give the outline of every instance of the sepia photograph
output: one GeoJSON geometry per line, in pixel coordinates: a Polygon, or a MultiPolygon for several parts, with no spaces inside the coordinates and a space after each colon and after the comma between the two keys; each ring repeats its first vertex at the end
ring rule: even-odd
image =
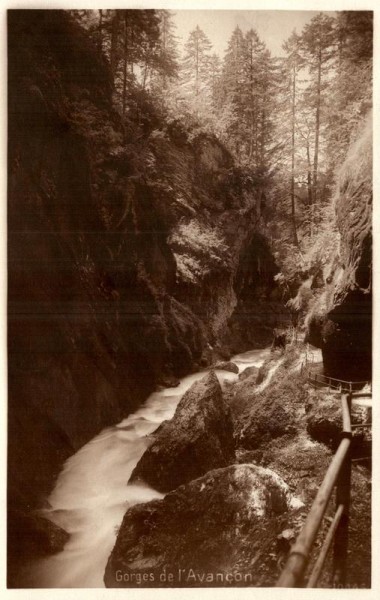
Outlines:
{"type": "Polygon", "coordinates": [[[372,553],[372,296],[373,100],[374,12],[366,9],[322,10],[312,1],[308,10],[270,9],[252,2],[252,9],[227,8],[170,8],[156,7],[95,8],[12,8],[6,11],[7,67],[7,381],[6,582],[7,590],[113,588],[229,588],[276,588],[371,589],[373,584],[372,553]]]}

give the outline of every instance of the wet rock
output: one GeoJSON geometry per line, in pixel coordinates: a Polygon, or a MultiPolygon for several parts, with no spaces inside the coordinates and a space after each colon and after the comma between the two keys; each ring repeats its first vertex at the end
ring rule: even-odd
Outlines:
{"type": "Polygon", "coordinates": [[[70,536],[66,531],[48,519],[35,513],[26,513],[16,510],[9,510],[9,524],[13,534],[11,540],[18,536],[19,544],[19,551],[23,551],[37,555],[47,555],[56,553],[62,551],[70,536]]]}
{"type": "Polygon", "coordinates": [[[238,374],[239,370],[236,364],[232,362],[222,361],[217,363],[216,363],[214,367],[213,368],[220,370],[222,370],[238,374]]]}
{"type": "Polygon", "coordinates": [[[244,380],[249,377],[257,377],[259,370],[257,367],[253,366],[249,367],[248,367],[241,372],[239,376],[239,381],[244,380]]]}
{"type": "Polygon", "coordinates": [[[307,404],[307,431],[312,438],[325,444],[330,447],[336,447],[340,439],[342,428],[342,416],[340,399],[334,395],[331,397],[319,398],[311,404],[307,404]]]}
{"type": "Polygon", "coordinates": [[[272,344],[272,348],[274,349],[279,348],[283,348],[284,349],[288,340],[287,339],[287,332],[285,331],[281,331],[275,330],[274,333],[272,344]]]}
{"type": "Polygon", "coordinates": [[[26,512],[22,510],[13,508],[8,510],[8,548],[7,548],[9,563],[7,578],[8,587],[15,587],[18,582],[18,564],[60,552],[64,547],[70,536],[65,530],[49,520],[33,512],[26,512]]]}
{"type": "Polygon", "coordinates": [[[203,378],[194,384],[183,397],[178,405],[173,419],[161,426],[153,443],[146,451],[133,471],[130,481],[142,480],[161,492],[166,492],[202,475],[209,470],[228,465],[234,460],[233,426],[229,407],[224,402],[221,388],[215,373],[212,371],[203,378]]]}
{"type": "Polygon", "coordinates": [[[166,376],[162,378],[158,381],[158,385],[163,388],[171,388],[178,387],[180,383],[179,379],[172,376],[166,376]]]}
{"type": "Polygon", "coordinates": [[[146,587],[255,586],[275,584],[269,578],[265,563],[268,558],[268,547],[276,542],[280,529],[277,520],[280,515],[286,515],[289,510],[300,507],[299,501],[291,496],[288,486],[274,471],[253,465],[242,464],[212,471],[200,478],[180,487],[162,499],[132,507],[125,515],[113,550],[108,561],[104,579],[106,587],[136,587],[136,581],[140,579],[146,587]],[[226,576],[234,573],[239,575],[229,580],[226,576]],[[220,574],[218,581],[215,574],[220,574]]]}

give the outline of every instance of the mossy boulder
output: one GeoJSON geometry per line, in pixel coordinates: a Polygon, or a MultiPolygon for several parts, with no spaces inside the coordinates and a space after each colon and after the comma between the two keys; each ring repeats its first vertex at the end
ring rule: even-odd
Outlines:
{"type": "Polygon", "coordinates": [[[233,424],[229,407],[223,400],[222,391],[215,373],[212,371],[199,381],[193,384],[181,400],[172,419],[162,425],[152,444],[146,451],[133,471],[130,481],[142,480],[161,492],[167,492],[202,475],[212,469],[226,466],[234,460],[233,424]]]}
{"type": "Polygon", "coordinates": [[[126,512],[113,550],[109,558],[104,579],[106,587],[137,587],[139,580],[142,587],[206,587],[274,585],[275,581],[268,578],[267,560],[272,560],[268,548],[273,546],[275,552],[278,535],[284,528],[280,518],[286,519],[287,512],[302,505],[292,496],[286,483],[273,471],[249,464],[241,464],[211,471],[202,477],[178,488],[162,499],[135,506],[126,512]]]}
{"type": "Polygon", "coordinates": [[[296,433],[298,422],[304,413],[304,405],[307,394],[304,383],[300,377],[296,377],[280,380],[262,392],[256,393],[249,384],[249,380],[239,383],[233,401],[235,421],[235,434],[238,445],[248,450],[253,450],[275,438],[296,433]]]}

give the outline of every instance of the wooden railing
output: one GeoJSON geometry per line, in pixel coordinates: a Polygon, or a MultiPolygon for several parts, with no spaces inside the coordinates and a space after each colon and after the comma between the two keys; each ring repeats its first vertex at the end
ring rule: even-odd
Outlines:
{"type": "Polygon", "coordinates": [[[335,389],[339,391],[345,391],[352,392],[356,390],[361,390],[365,385],[369,386],[372,392],[372,384],[370,380],[364,381],[346,381],[330,377],[323,374],[317,373],[312,373],[308,370],[308,380],[310,384],[316,385],[320,384],[321,385],[329,387],[329,389],[335,389]]]}
{"type": "Polygon", "coordinates": [[[349,390],[341,392],[342,418],[342,430],[340,443],[327,471],[301,531],[295,543],[291,549],[285,566],[277,583],[277,587],[316,587],[324,566],[329,550],[334,542],[333,569],[333,587],[345,587],[346,582],[349,516],[351,485],[351,444],[352,440],[351,407],[352,398],[369,394],[357,394],[351,391],[358,382],[347,382],[333,379],[341,385],[335,389],[343,389],[341,384],[349,384],[349,390]],[[320,550],[319,555],[313,567],[305,585],[305,575],[314,543],[320,530],[321,524],[335,487],[336,487],[336,510],[320,550]]]}

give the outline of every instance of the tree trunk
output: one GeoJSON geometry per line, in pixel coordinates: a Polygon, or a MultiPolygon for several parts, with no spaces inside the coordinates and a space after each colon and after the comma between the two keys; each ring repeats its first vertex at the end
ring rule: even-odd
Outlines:
{"type": "Polygon", "coordinates": [[[103,34],[102,30],[103,26],[103,10],[99,9],[99,15],[98,34],[98,48],[100,52],[102,51],[103,43],[103,34]]]}
{"type": "MultiPolygon", "coordinates": [[[[312,218],[311,215],[312,208],[313,204],[313,200],[312,177],[312,170],[310,153],[310,149],[309,140],[307,140],[306,151],[307,149],[307,162],[308,166],[307,179],[308,201],[308,203],[310,211],[310,219],[312,218]]],[[[312,234],[313,225],[311,220],[310,231],[310,236],[311,238],[312,234]]]]}
{"type": "Polygon", "coordinates": [[[291,212],[292,218],[293,236],[293,240],[294,244],[298,247],[298,242],[296,221],[295,210],[295,112],[296,90],[296,68],[293,64],[292,91],[292,135],[291,158],[291,212]]]}
{"type": "Polygon", "coordinates": [[[196,44],[196,63],[195,68],[196,66],[195,75],[195,87],[196,97],[198,97],[199,91],[199,42],[197,39],[196,44]]]}
{"type": "Polygon", "coordinates": [[[128,54],[128,18],[125,13],[124,20],[124,49],[123,72],[123,82],[122,105],[122,114],[125,115],[126,109],[126,100],[127,80],[127,76],[128,54]]]}
{"type": "Polygon", "coordinates": [[[320,115],[321,93],[321,80],[322,58],[322,51],[320,48],[318,56],[318,64],[317,87],[316,110],[315,133],[314,163],[313,166],[313,200],[315,204],[317,200],[318,173],[319,146],[320,122],[320,115]]]}
{"type": "Polygon", "coordinates": [[[253,70],[253,53],[252,44],[251,42],[250,53],[250,103],[251,107],[250,120],[250,127],[249,150],[249,160],[251,160],[253,152],[253,148],[254,126],[254,93],[253,70]]]}
{"type": "Polygon", "coordinates": [[[148,65],[146,60],[145,63],[143,71],[143,82],[142,89],[145,90],[147,78],[148,76],[148,65]]]}
{"type": "Polygon", "coordinates": [[[134,30],[132,26],[131,28],[131,45],[130,43],[131,50],[130,55],[131,53],[130,59],[130,63],[131,73],[133,76],[134,70],[134,56],[135,52],[134,43],[134,30]]]}
{"type": "Polygon", "coordinates": [[[119,29],[119,12],[115,9],[115,13],[112,19],[111,38],[110,59],[110,63],[111,71],[114,77],[117,68],[117,64],[118,60],[117,57],[119,29]]]}
{"type": "MultiPolygon", "coordinates": [[[[265,163],[265,159],[266,125],[266,111],[263,107],[261,115],[261,126],[260,149],[260,169],[263,173],[264,171],[265,163]]],[[[264,107],[266,103],[266,98],[264,94],[263,101],[264,99],[264,107]]]]}
{"type": "MultiPolygon", "coordinates": [[[[166,16],[164,16],[163,19],[162,40],[162,54],[166,54],[167,44],[167,25],[168,25],[166,16]]],[[[167,81],[165,69],[163,69],[162,82],[164,92],[167,88],[167,81]]]]}

